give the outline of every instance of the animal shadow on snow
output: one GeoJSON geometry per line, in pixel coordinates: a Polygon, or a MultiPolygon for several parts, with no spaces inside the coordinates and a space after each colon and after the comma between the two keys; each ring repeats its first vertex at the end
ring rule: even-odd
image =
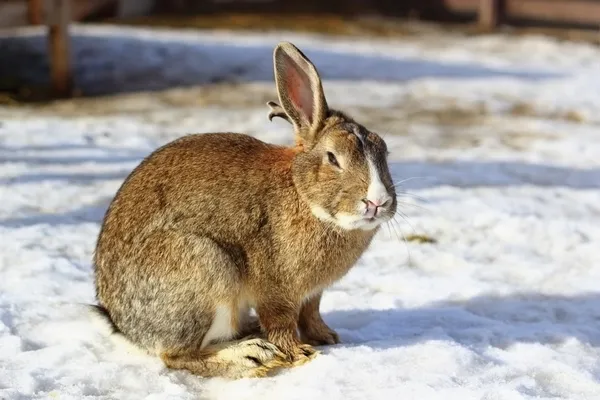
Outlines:
{"type": "MultiPolygon", "coordinates": [[[[223,82],[273,81],[272,51],[278,40],[274,39],[269,45],[244,44],[243,39],[216,42],[198,37],[185,39],[161,38],[161,33],[153,32],[153,40],[124,35],[100,35],[82,34],[75,31],[72,35],[72,55],[75,85],[88,96],[150,90],[158,90],[175,87],[223,82]]],[[[484,66],[471,63],[448,63],[390,56],[382,54],[361,54],[339,51],[324,51],[321,46],[299,44],[308,57],[314,62],[325,80],[353,80],[402,81],[430,77],[462,79],[477,78],[512,78],[530,80],[558,78],[561,74],[521,69],[508,69],[484,66]]],[[[13,85],[47,85],[49,73],[46,35],[34,33],[29,35],[0,37],[0,53],[4,62],[0,64],[0,91],[3,81],[13,85]]]]}
{"type": "Polygon", "coordinates": [[[418,308],[402,309],[401,307],[385,310],[350,310],[329,312],[324,315],[325,321],[339,333],[345,347],[366,346],[373,348],[394,348],[432,340],[451,341],[476,350],[482,350],[490,346],[501,348],[506,348],[518,343],[560,344],[572,338],[595,347],[600,346],[600,294],[584,294],[571,297],[565,296],[546,296],[534,293],[523,293],[506,297],[482,296],[459,302],[440,302],[418,308]]]}

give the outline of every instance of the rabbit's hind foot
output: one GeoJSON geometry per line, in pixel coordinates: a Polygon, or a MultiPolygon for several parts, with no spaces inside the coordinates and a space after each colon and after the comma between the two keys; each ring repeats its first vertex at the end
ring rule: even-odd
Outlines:
{"type": "Polygon", "coordinates": [[[220,377],[232,379],[262,377],[268,376],[270,372],[274,372],[279,368],[292,366],[283,353],[274,345],[261,338],[221,343],[210,345],[200,351],[191,354],[178,352],[164,352],[161,357],[167,367],[174,369],[185,369],[194,374],[205,377],[220,377]]]}

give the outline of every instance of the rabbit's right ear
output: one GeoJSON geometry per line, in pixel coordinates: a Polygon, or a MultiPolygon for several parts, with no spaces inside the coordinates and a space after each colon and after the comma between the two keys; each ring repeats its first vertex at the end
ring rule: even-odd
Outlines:
{"type": "Polygon", "coordinates": [[[282,107],[292,123],[301,139],[310,146],[316,141],[316,136],[328,114],[328,109],[319,75],[315,67],[301,51],[289,42],[280,42],[274,51],[274,60],[275,78],[279,99],[282,107]]]}

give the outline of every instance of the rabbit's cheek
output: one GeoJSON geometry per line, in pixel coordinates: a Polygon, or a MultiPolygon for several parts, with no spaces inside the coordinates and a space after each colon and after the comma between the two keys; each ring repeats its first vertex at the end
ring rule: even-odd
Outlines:
{"type": "Polygon", "coordinates": [[[342,212],[336,214],[337,225],[346,230],[351,230],[357,228],[363,218],[359,215],[342,212]]]}

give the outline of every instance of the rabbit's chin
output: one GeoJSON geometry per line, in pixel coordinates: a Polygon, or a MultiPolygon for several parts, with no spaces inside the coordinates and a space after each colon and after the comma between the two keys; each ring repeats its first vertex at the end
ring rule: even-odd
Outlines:
{"type": "Polygon", "coordinates": [[[320,220],[331,223],[345,230],[354,230],[358,229],[366,231],[374,230],[382,224],[390,220],[385,213],[373,218],[369,218],[361,215],[343,212],[338,213],[334,216],[320,206],[312,206],[311,209],[312,213],[320,220]]]}
{"type": "Polygon", "coordinates": [[[346,230],[353,230],[358,229],[366,231],[374,230],[382,224],[388,221],[390,219],[383,216],[370,218],[344,213],[339,213],[336,217],[336,224],[342,228],[346,230]]]}

